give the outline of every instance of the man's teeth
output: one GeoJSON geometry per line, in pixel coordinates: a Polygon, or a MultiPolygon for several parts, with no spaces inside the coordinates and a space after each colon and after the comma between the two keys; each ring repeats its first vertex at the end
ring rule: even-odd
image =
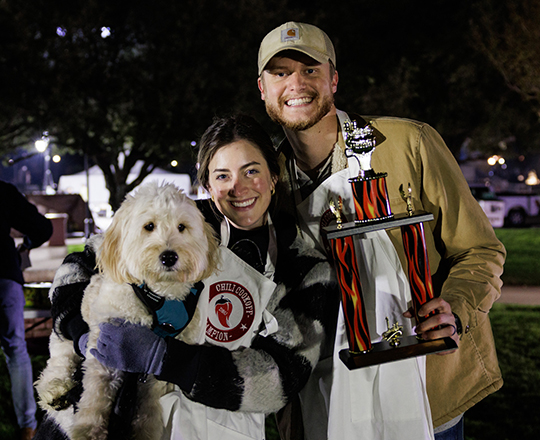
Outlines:
{"type": "Polygon", "coordinates": [[[231,204],[235,207],[239,207],[240,208],[245,207],[250,205],[254,202],[255,198],[254,198],[241,202],[232,202],[231,200],[231,204]]]}
{"type": "Polygon", "coordinates": [[[287,101],[286,100],[286,105],[289,106],[295,106],[302,105],[310,103],[313,99],[314,98],[309,97],[305,97],[303,98],[291,99],[287,101]]]}

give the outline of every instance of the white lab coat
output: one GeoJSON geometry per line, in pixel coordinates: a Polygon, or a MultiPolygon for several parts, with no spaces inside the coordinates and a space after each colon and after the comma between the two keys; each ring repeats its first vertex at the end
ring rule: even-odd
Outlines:
{"type": "MultiPolygon", "coordinates": [[[[229,234],[228,222],[224,221],[221,229],[222,243],[219,249],[223,269],[203,281],[205,286],[197,305],[202,316],[199,342],[222,346],[232,350],[242,347],[249,347],[253,338],[260,330],[260,325],[263,320],[265,324],[262,334],[267,335],[277,331],[277,320],[265,309],[277,285],[272,281],[275,266],[276,248],[274,231],[269,219],[270,231],[270,241],[266,267],[264,276],[227,249],[229,234]]],[[[165,428],[162,439],[175,440],[263,440],[265,436],[265,415],[260,413],[236,412],[213,408],[189,400],[176,385],[174,390],[162,396],[161,401],[165,428]]]]}

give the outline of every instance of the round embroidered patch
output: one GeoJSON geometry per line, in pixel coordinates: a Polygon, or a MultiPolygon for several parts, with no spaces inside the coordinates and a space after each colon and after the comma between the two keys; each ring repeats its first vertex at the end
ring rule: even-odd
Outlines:
{"type": "Polygon", "coordinates": [[[252,295],[247,289],[240,284],[230,281],[225,281],[212,284],[209,288],[209,306],[206,333],[207,337],[215,341],[223,343],[232,342],[236,341],[244,336],[252,326],[255,315],[255,307],[252,295]]]}

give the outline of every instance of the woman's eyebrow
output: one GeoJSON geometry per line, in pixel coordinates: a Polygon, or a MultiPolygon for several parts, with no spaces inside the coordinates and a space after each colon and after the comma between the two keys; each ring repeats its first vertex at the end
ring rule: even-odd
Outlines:
{"type": "MultiPolygon", "coordinates": [[[[251,166],[256,165],[261,165],[261,163],[256,161],[252,161],[245,164],[240,167],[240,170],[242,170],[251,166]]],[[[212,173],[230,172],[230,169],[226,168],[217,168],[213,170],[212,169],[212,173]]]]}
{"type": "Polygon", "coordinates": [[[246,164],[241,167],[240,168],[240,169],[244,169],[253,165],[262,165],[258,162],[256,161],[252,161],[246,164]]]}

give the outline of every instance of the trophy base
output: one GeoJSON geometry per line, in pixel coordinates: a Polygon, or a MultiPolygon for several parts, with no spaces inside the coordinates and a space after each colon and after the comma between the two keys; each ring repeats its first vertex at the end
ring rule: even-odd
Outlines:
{"type": "Polygon", "coordinates": [[[380,222],[390,220],[394,218],[394,214],[388,214],[390,215],[374,218],[366,218],[362,220],[355,219],[354,221],[355,225],[364,225],[371,222],[380,222]]]}
{"type": "Polygon", "coordinates": [[[349,370],[401,360],[418,356],[455,350],[457,346],[456,342],[450,337],[427,341],[417,339],[414,335],[412,336],[405,336],[400,339],[400,345],[395,347],[384,340],[374,345],[370,351],[362,353],[352,353],[348,350],[341,350],[339,353],[340,358],[349,370]]]}
{"type": "Polygon", "coordinates": [[[430,221],[434,219],[433,214],[423,211],[417,211],[412,215],[405,213],[394,214],[392,218],[381,220],[375,220],[361,224],[357,224],[355,221],[339,224],[334,224],[323,228],[323,231],[326,233],[327,239],[332,239],[346,236],[363,234],[374,231],[390,229],[413,224],[430,221]]]}

